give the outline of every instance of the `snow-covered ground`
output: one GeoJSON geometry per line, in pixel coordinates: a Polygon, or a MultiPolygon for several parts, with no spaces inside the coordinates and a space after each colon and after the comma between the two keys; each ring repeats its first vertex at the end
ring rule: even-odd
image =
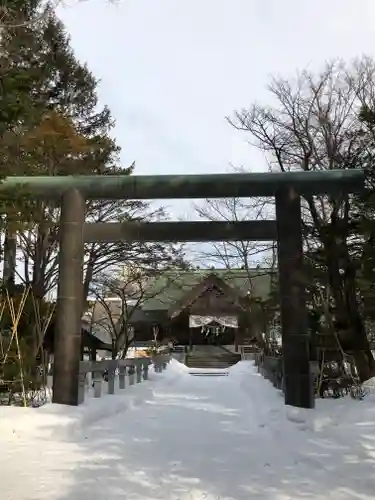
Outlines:
{"type": "Polygon", "coordinates": [[[120,395],[104,397],[100,400],[88,399],[82,407],[72,408],[49,405],[39,409],[0,408],[0,500],[206,500],[296,500],[303,499],[362,500],[375,498],[375,399],[371,395],[361,402],[350,399],[318,401],[316,410],[305,411],[284,407],[282,396],[257,374],[251,362],[242,362],[231,369],[228,377],[192,377],[183,365],[174,360],[163,374],[151,374],[150,381],[128,388],[120,395]]]}

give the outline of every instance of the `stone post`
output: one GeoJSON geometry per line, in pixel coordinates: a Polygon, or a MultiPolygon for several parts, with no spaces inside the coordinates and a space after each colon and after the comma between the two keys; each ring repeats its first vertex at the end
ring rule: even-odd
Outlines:
{"type": "Polygon", "coordinates": [[[119,389],[125,389],[126,385],[125,379],[126,371],[126,367],[121,365],[119,367],[119,389]]]}
{"type": "Polygon", "coordinates": [[[93,373],[93,378],[94,394],[94,398],[100,398],[102,394],[103,375],[102,371],[96,370],[93,373]]]}
{"type": "Polygon", "coordinates": [[[134,385],[135,381],[135,369],[134,365],[130,365],[128,368],[129,384],[130,385],[134,385]]]}
{"type": "Polygon", "coordinates": [[[153,360],[154,369],[155,373],[159,373],[161,370],[161,365],[159,359],[160,358],[155,357],[153,360]]]}
{"type": "Polygon", "coordinates": [[[107,366],[108,374],[108,394],[112,395],[115,394],[115,376],[116,368],[118,361],[116,360],[112,360],[110,361],[109,361],[107,366]]]}
{"type": "Polygon", "coordinates": [[[84,402],[86,386],[86,381],[87,379],[86,372],[80,372],[79,375],[79,380],[78,399],[78,405],[82,404],[84,402]]]}
{"type": "Polygon", "coordinates": [[[148,376],[149,364],[147,360],[145,363],[144,361],[143,368],[143,378],[144,380],[148,380],[148,376]]]}

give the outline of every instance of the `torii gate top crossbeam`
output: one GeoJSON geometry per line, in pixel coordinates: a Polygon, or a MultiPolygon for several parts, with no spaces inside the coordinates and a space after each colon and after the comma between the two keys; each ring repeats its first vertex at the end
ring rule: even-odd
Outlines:
{"type": "Polygon", "coordinates": [[[331,170],[329,171],[296,171],[285,173],[241,173],[198,175],[166,175],[144,176],[107,175],[97,176],[63,176],[7,177],[0,184],[0,193],[12,191],[23,185],[28,194],[40,199],[59,199],[64,193],[73,188],[78,189],[86,199],[185,199],[239,197],[253,197],[274,196],[277,191],[284,188],[293,188],[301,195],[333,194],[361,192],[364,188],[364,172],[359,170],[331,170]]]}

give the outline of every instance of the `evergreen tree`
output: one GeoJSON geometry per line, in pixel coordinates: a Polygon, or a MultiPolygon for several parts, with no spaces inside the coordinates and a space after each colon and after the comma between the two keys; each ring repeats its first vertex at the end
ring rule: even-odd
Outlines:
{"type": "MultiPolygon", "coordinates": [[[[5,113],[10,114],[11,130],[18,135],[40,123],[51,110],[70,119],[79,134],[83,135],[93,146],[75,167],[77,173],[98,172],[110,163],[116,160],[118,149],[109,136],[113,123],[108,107],[98,110],[98,100],[96,92],[97,82],[86,66],[77,61],[71,48],[69,38],[62,24],[57,18],[50,6],[44,8],[40,7],[41,3],[34,0],[34,9],[29,9],[25,14],[30,22],[21,27],[4,29],[1,38],[1,66],[8,76],[6,80],[8,95],[12,102],[7,103],[5,113]]],[[[43,173],[53,175],[67,173],[62,162],[53,166],[49,165],[43,173]]]]}
{"type": "MultiPolygon", "coordinates": [[[[67,33],[50,6],[43,7],[41,2],[36,1],[23,10],[23,19],[28,21],[16,27],[5,27],[1,37],[1,54],[0,65],[7,70],[7,87],[3,92],[8,92],[9,98],[4,111],[3,128],[4,132],[0,141],[0,163],[4,174],[41,175],[89,174],[110,171],[116,167],[118,148],[109,135],[113,124],[108,108],[98,109],[98,100],[96,92],[97,82],[86,66],[77,61],[70,46],[67,33]],[[13,165],[10,173],[8,165],[13,165]],[[8,88],[14,89],[9,94],[8,88]]],[[[39,298],[46,293],[47,268],[51,266],[51,258],[56,246],[56,226],[50,223],[56,221],[57,211],[51,204],[31,201],[26,204],[26,210],[21,210],[20,217],[24,219],[30,214],[39,225],[33,230],[22,234],[25,259],[31,261],[33,266],[31,282],[39,298]]],[[[126,169],[123,173],[128,175],[132,169],[126,169]]]]}
{"type": "MultiPolygon", "coordinates": [[[[19,22],[2,27],[0,38],[0,72],[2,107],[0,111],[0,176],[15,175],[82,175],[103,174],[131,175],[133,167],[123,168],[118,165],[119,148],[111,136],[113,121],[108,108],[99,106],[97,94],[97,81],[86,66],[77,60],[70,46],[69,38],[63,25],[56,16],[51,6],[43,6],[43,1],[34,0],[20,3],[19,22]]],[[[27,187],[11,199],[4,197],[2,209],[6,214],[6,229],[4,265],[11,282],[14,275],[16,242],[23,255],[25,285],[31,287],[30,307],[25,308],[24,314],[19,323],[24,347],[22,355],[31,358],[31,371],[38,359],[42,342],[45,305],[44,297],[57,284],[58,264],[57,258],[58,242],[57,238],[59,211],[55,203],[36,201],[27,196],[27,187]]],[[[85,295],[95,274],[119,262],[135,262],[138,266],[161,267],[163,262],[167,265],[179,259],[181,253],[172,246],[160,244],[123,243],[116,244],[91,244],[86,247],[87,266],[84,285],[85,295]]],[[[163,217],[162,210],[149,209],[148,205],[140,202],[105,201],[87,203],[87,214],[91,221],[122,221],[131,219],[150,220],[163,217]]],[[[26,288],[13,287],[16,301],[26,288]]]]}
{"type": "MultiPolygon", "coordinates": [[[[70,46],[69,36],[50,6],[43,7],[41,2],[36,0],[23,11],[23,18],[28,21],[16,27],[4,27],[0,41],[0,63],[6,67],[10,86],[14,90],[4,114],[5,132],[0,138],[0,163],[5,174],[18,175],[114,174],[131,175],[134,166],[123,169],[118,164],[118,147],[110,135],[113,123],[109,108],[98,106],[97,81],[86,66],[77,60],[70,46]],[[6,169],[12,164],[11,173],[6,169]],[[15,87],[11,81],[18,81],[15,87]]],[[[56,249],[57,245],[58,211],[53,204],[26,199],[15,215],[24,220],[31,216],[36,223],[20,233],[21,247],[25,262],[25,277],[27,284],[32,285],[34,294],[40,299],[56,285],[57,267],[56,249]]],[[[170,262],[179,255],[172,246],[155,244],[146,245],[121,243],[109,245],[105,244],[87,246],[88,263],[84,289],[87,293],[89,283],[95,273],[117,262],[138,259],[139,264],[153,260],[153,254],[158,256],[159,263],[170,262]]],[[[110,202],[87,203],[88,217],[92,220],[102,220],[122,221],[134,218],[146,220],[163,216],[162,211],[149,209],[147,204],[139,202],[110,202]]]]}

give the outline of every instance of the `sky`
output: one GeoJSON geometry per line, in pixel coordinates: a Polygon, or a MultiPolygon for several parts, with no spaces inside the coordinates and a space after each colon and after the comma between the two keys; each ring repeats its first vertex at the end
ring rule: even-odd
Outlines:
{"type": "MultiPolygon", "coordinates": [[[[267,86],[271,75],[292,77],[298,70],[320,68],[326,60],[339,57],[349,60],[362,54],[375,55],[375,0],[117,0],[114,4],[104,0],[66,0],[58,13],[71,35],[72,45],[78,58],[86,63],[100,81],[99,92],[100,102],[109,106],[116,121],[114,135],[122,148],[121,161],[125,167],[136,160],[136,174],[170,174],[226,172],[240,165],[257,172],[266,169],[266,163],[261,153],[247,143],[250,139],[231,128],[225,118],[236,109],[249,107],[254,101],[268,103],[267,86]]],[[[175,216],[185,216],[191,204],[173,204],[175,216]]]]}

